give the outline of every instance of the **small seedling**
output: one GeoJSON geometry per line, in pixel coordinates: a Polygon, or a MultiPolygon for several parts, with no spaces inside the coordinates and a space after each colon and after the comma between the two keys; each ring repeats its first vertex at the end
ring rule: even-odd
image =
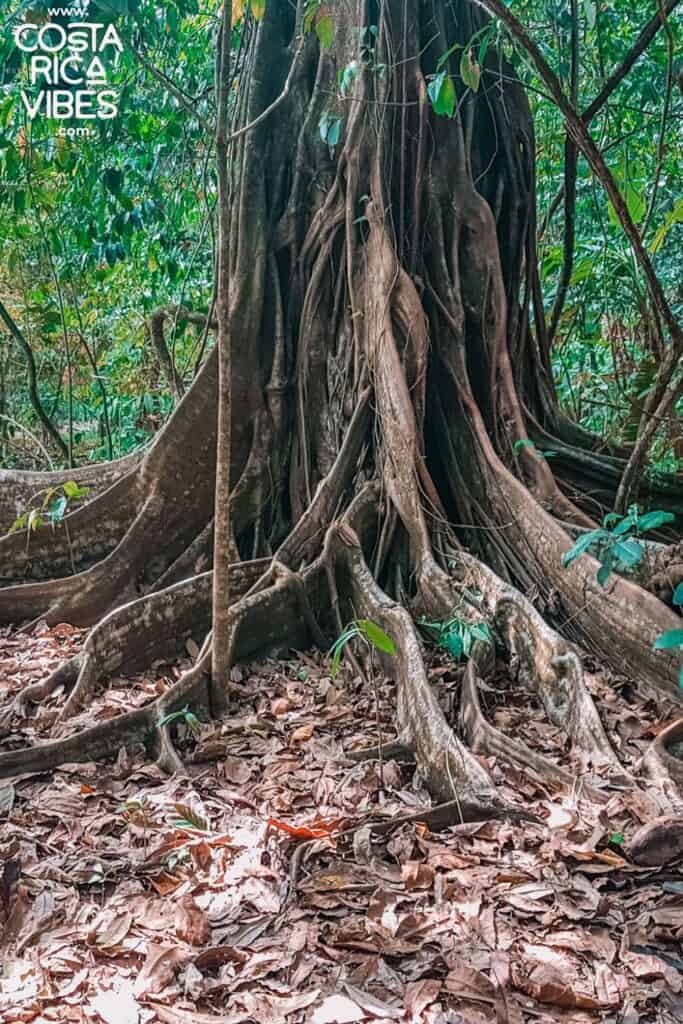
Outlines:
{"type": "Polygon", "coordinates": [[[492,640],[489,626],[484,620],[474,623],[455,617],[443,622],[429,622],[422,619],[419,624],[436,644],[444,649],[457,660],[469,658],[475,641],[491,644],[492,640]]]}
{"type": "Polygon", "coordinates": [[[605,586],[612,572],[633,569],[642,561],[645,549],[643,545],[637,538],[646,532],[655,529],[673,521],[675,516],[671,513],[658,510],[643,514],[639,512],[637,505],[631,505],[626,516],[621,517],[614,513],[610,513],[604,517],[602,527],[584,533],[562,557],[562,563],[565,568],[586,552],[591,554],[601,563],[596,578],[600,586],[605,586]]]}
{"type": "Polygon", "coordinates": [[[195,714],[189,710],[189,706],[187,705],[182,709],[172,713],[164,717],[158,724],[160,728],[171,724],[175,722],[183,722],[193,734],[197,734],[200,730],[201,723],[195,714]]]}
{"type": "Polygon", "coordinates": [[[357,619],[350,623],[335,642],[331,651],[333,658],[331,672],[333,678],[338,672],[344,648],[349,641],[357,637],[361,638],[373,648],[390,655],[396,655],[396,649],[393,641],[379,626],[370,620],[364,619],[357,619]]]}
{"type": "Polygon", "coordinates": [[[332,651],[333,656],[331,674],[334,679],[338,671],[344,649],[347,643],[355,638],[361,638],[370,649],[371,678],[375,699],[375,712],[379,758],[379,770],[380,784],[384,789],[384,782],[379,692],[372,666],[372,652],[376,650],[394,656],[396,652],[396,647],[392,639],[380,626],[368,619],[356,619],[351,622],[342,633],[333,646],[332,651]]]}
{"type": "Polygon", "coordinates": [[[14,521],[9,531],[10,535],[20,530],[27,529],[29,534],[43,525],[50,524],[53,528],[63,521],[69,506],[69,502],[86,496],[89,492],[89,488],[78,484],[74,481],[66,481],[65,483],[39,491],[31,499],[28,509],[14,521]]]}

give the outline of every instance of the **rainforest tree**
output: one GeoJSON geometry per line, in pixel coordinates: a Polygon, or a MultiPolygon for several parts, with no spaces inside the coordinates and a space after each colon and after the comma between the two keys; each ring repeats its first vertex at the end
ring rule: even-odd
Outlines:
{"type": "MultiPolygon", "coordinates": [[[[669,605],[681,566],[673,546],[657,548],[657,572],[597,580],[599,564],[589,553],[562,564],[577,534],[613,505],[630,451],[606,447],[567,419],[557,404],[538,275],[534,128],[527,97],[485,8],[506,9],[485,1],[335,0],[294,4],[252,0],[237,38],[225,173],[230,215],[226,242],[230,347],[230,613],[220,621],[231,663],[272,645],[330,644],[353,617],[369,618],[391,637],[397,652],[383,666],[398,682],[396,714],[402,739],[412,749],[434,797],[468,818],[510,813],[472,749],[494,751],[501,738],[480,716],[477,682],[493,668],[492,646],[476,643],[463,685],[460,722],[451,728],[426,678],[418,619],[488,622],[512,670],[533,688],[552,720],[602,769],[619,772],[619,765],[584,682],[575,640],[619,671],[676,691],[678,659],[652,645],[681,621],[669,605]]],[[[113,672],[144,664],[210,629],[218,380],[215,350],[150,448],[101,482],[91,469],[92,497],[58,526],[2,539],[2,620],[92,625],[83,653],[20,698],[37,702],[59,684],[72,687],[62,718],[68,718],[113,672]]],[[[5,775],[113,753],[122,745],[151,734],[166,768],[180,767],[166,717],[185,705],[219,711],[240,687],[211,675],[211,643],[205,643],[192,670],[152,704],[87,730],[0,756],[0,772],[5,775]]],[[[667,362],[677,365],[680,329],[651,267],[640,262],[667,362]]],[[[572,140],[601,178],[601,157],[587,126],[555,80],[572,140]]],[[[683,512],[683,494],[673,481],[655,485],[642,478],[638,498],[652,507],[683,512]]],[[[564,773],[519,742],[506,740],[506,754],[554,778],[564,773]]],[[[611,197],[637,252],[641,240],[618,189],[611,197]]],[[[672,760],[661,742],[647,760],[647,769],[666,777],[672,760]]],[[[19,476],[11,484],[17,499],[28,490],[19,476]]],[[[649,38],[661,27],[662,5],[649,38]]]]}

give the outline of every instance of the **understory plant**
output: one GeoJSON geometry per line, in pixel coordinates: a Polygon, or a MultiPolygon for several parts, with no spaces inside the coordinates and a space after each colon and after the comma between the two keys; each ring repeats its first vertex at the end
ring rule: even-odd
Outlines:
{"type": "Polygon", "coordinates": [[[645,547],[639,538],[644,534],[674,521],[675,517],[672,513],[656,510],[644,514],[639,511],[638,506],[634,504],[629,507],[627,515],[622,517],[612,512],[605,516],[601,527],[583,533],[570,549],[562,557],[562,564],[566,568],[583,554],[590,553],[601,563],[597,575],[597,582],[604,587],[613,571],[622,572],[635,569],[642,561],[645,553],[645,547]]]}

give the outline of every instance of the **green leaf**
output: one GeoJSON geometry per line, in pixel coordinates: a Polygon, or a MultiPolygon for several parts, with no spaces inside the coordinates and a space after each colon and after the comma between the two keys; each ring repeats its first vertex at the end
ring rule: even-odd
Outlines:
{"type": "Polygon", "coordinates": [[[448,76],[446,71],[442,71],[433,77],[428,87],[428,94],[435,114],[452,117],[455,110],[456,100],[456,96],[455,87],[451,78],[448,76]]]}
{"type": "Polygon", "coordinates": [[[623,833],[619,832],[610,833],[609,842],[614,845],[621,846],[624,844],[625,840],[623,833]]]}
{"type": "Polygon", "coordinates": [[[606,586],[612,571],[613,565],[613,561],[611,553],[608,552],[597,573],[597,581],[601,587],[606,586]]]}
{"type": "Polygon", "coordinates": [[[62,489],[66,497],[70,500],[72,500],[84,497],[89,493],[89,487],[85,486],[81,486],[75,481],[71,480],[66,482],[62,485],[62,489]]]}
{"type": "Polygon", "coordinates": [[[568,551],[563,554],[562,559],[562,563],[565,568],[572,562],[586,552],[593,545],[599,541],[609,536],[608,532],[604,529],[598,528],[582,535],[568,551]]]}
{"type": "Polygon", "coordinates": [[[352,92],[354,84],[359,72],[359,66],[358,62],[354,60],[347,64],[345,68],[340,71],[338,78],[338,82],[341,95],[344,97],[352,92]]]}
{"type": "Polygon", "coordinates": [[[63,520],[68,504],[68,500],[66,496],[61,496],[53,504],[49,511],[49,517],[52,525],[55,526],[63,520]]]}
{"type": "Polygon", "coordinates": [[[612,549],[615,557],[626,567],[631,568],[639,564],[643,557],[644,551],[643,547],[637,540],[629,539],[614,542],[612,549]]]}
{"type": "Polygon", "coordinates": [[[460,74],[464,84],[470,88],[475,93],[478,91],[481,77],[481,70],[480,66],[474,58],[470,49],[466,48],[463,52],[460,63],[460,74]]]}
{"type": "Polygon", "coordinates": [[[303,25],[304,31],[306,33],[310,32],[313,26],[314,20],[321,6],[321,0],[307,0],[305,9],[303,25]]]}
{"type": "Polygon", "coordinates": [[[522,438],[515,441],[513,447],[513,451],[517,453],[525,448],[535,448],[535,443],[530,439],[526,438],[522,438]]]}
{"type": "Polygon", "coordinates": [[[491,635],[489,625],[485,622],[469,625],[469,630],[473,638],[482,642],[491,644],[491,635]]]}
{"type": "Polygon", "coordinates": [[[680,582],[674,590],[672,601],[675,606],[679,606],[683,605],[683,582],[680,582]]]}
{"type": "Polygon", "coordinates": [[[376,624],[370,620],[364,619],[360,619],[355,621],[358,628],[373,645],[379,650],[390,655],[396,655],[396,648],[392,639],[376,624]]]}
{"type": "MultiPolygon", "coordinates": [[[[635,224],[641,223],[646,213],[647,205],[644,197],[630,182],[622,191],[622,195],[631,218],[635,224]]],[[[608,215],[611,222],[616,226],[621,226],[619,218],[611,202],[608,202],[608,215]]]]}
{"type": "Polygon", "coordinates": [[[328,50],[333,45],[334,39],[334,22],[331,15],[327,14],[318,17],[315,21],[315,32],[321,47],[328,50]]]}
{"type": "Polygon", "coordinates": [[[29,513],[27,512],[17,518],[12,524],[9,530],[9,534],[12,534],[21,530],[25,529],[27,525],[29,513]]]}
{"type": "Polygon", "coordinates": [[[265,16],[266,8],[266,0],[251,0],[251,12],[256,20],[261,20],[265,16]]]}
{"type": "Polygon", "coordinates": [[[593,30],[595,28],[597,20],[597,0],[583,0],[584,15],[585,15],[587,26],[589,30],[593,30]]]}
{"type": "Polygon", "coordinates": [[[638,525],[638,529],[643,532],[654,529],[671,522],[675,521],[675,515],[669,512],[657,510],[645,514],[639,518],[638,525]]]}
{"type": "Polygon", "coordinates": [[[42,520],[41,509],[32,509],[28,516],[27,527],[30,533],[31,530],[36,531],[41,524],[42,520]]]}
{"type": "Polygon", "coordinates": [[[680,628],[667,631],[657,637],[653,645],[653,649],[660,650],[669,650],[683,646],[683,629],[680,628]]]}
{"type": "Polygon", "coordinates": [[[460,659],[464,652],[464,642],[459,628],[455,627],[443,631],[440,636],[438,641],[440,645],[452,655],[456,660],[460,659]]]}

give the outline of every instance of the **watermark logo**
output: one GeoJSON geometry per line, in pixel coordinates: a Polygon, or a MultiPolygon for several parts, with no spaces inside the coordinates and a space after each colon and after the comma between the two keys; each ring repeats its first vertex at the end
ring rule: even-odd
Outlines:
{"type": "Polygon", "coordinates": [[[70,21],[65,25],[53,19],[61,16],[84,18],[87,14],[87,0],[82,6],[48,8],[48,21],[26,21],[14,29],[14,43],[27,58],[30,90],[23,89],[21,95],[29,120],[44,116],[57,120],[98,121],[109,120],[117,116],[119,108],[119,91],[110,84],[106,64],[124,49],[115,25],[85,20],[70,21]]]}

